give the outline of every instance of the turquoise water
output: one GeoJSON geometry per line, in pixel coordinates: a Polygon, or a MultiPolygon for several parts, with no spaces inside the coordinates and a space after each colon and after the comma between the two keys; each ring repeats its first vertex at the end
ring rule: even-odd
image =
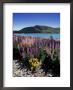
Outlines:
{"type": "Polygon", "coordinates": [[[36,37],[40,37],[51,38],[51,36],[55,39],[60,39],[60,34],[51,34],[45,33],[47,34],[39,33],[31,33],[29,34],[14,34],[17,36],[29,36],[36,37]]]}

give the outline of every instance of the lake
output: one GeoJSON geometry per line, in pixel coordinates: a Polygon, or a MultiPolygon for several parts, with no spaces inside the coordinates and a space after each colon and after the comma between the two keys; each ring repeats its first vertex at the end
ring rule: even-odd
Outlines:
{"type": "Polygon", "coordinates": [[[42,39],[42,37],[46,38],[50,38],[51,36],[55,39],[60,39],[60,34],[54,34],[42,33],[29,33],[27,34],[15,34],[13,35],[20,36],[28,36],[37,37],[41,37],[42,39]]]}

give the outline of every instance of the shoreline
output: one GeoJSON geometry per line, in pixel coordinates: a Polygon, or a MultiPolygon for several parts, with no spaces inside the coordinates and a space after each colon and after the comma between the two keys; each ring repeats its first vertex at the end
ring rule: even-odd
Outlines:
{"type": "MultiPolygon", "coordinates": [[[[34,36],[36,37],[32,36],[22,36],[14,35],[13,33],[13,37],[22,38],[28,38],[35,39],[39,39],[43,40],[41,39],[51,40],[51,38],[45,37],[40,37],[34,36]]],[[[53,38],[53,40],[57,41],[61,41],[60,40],[58,37],[57,39],[53,38]]]]}

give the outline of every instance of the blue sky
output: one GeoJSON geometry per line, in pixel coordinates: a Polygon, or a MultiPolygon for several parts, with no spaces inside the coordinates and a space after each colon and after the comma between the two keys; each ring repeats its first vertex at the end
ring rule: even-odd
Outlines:
{"type": "Polygon", "coordinates": [[[19,30],[25,27],[28,27],[38,25],[44,25],[52,27],[60,27],[60,13],[13,13],[13,30],[19,30]]]}

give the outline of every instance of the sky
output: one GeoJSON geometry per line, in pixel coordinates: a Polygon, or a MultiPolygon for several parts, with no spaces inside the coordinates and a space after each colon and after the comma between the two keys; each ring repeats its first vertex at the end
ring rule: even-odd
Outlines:
{"type": "Polygon", "coordinates": [[[13,13],[13,30],[17,30],[17,31],[22,29],[23,28],[37,25],[43,25],[52,27],[57,28],[55,27],[60,27],[60,13],[13,13]]]}

